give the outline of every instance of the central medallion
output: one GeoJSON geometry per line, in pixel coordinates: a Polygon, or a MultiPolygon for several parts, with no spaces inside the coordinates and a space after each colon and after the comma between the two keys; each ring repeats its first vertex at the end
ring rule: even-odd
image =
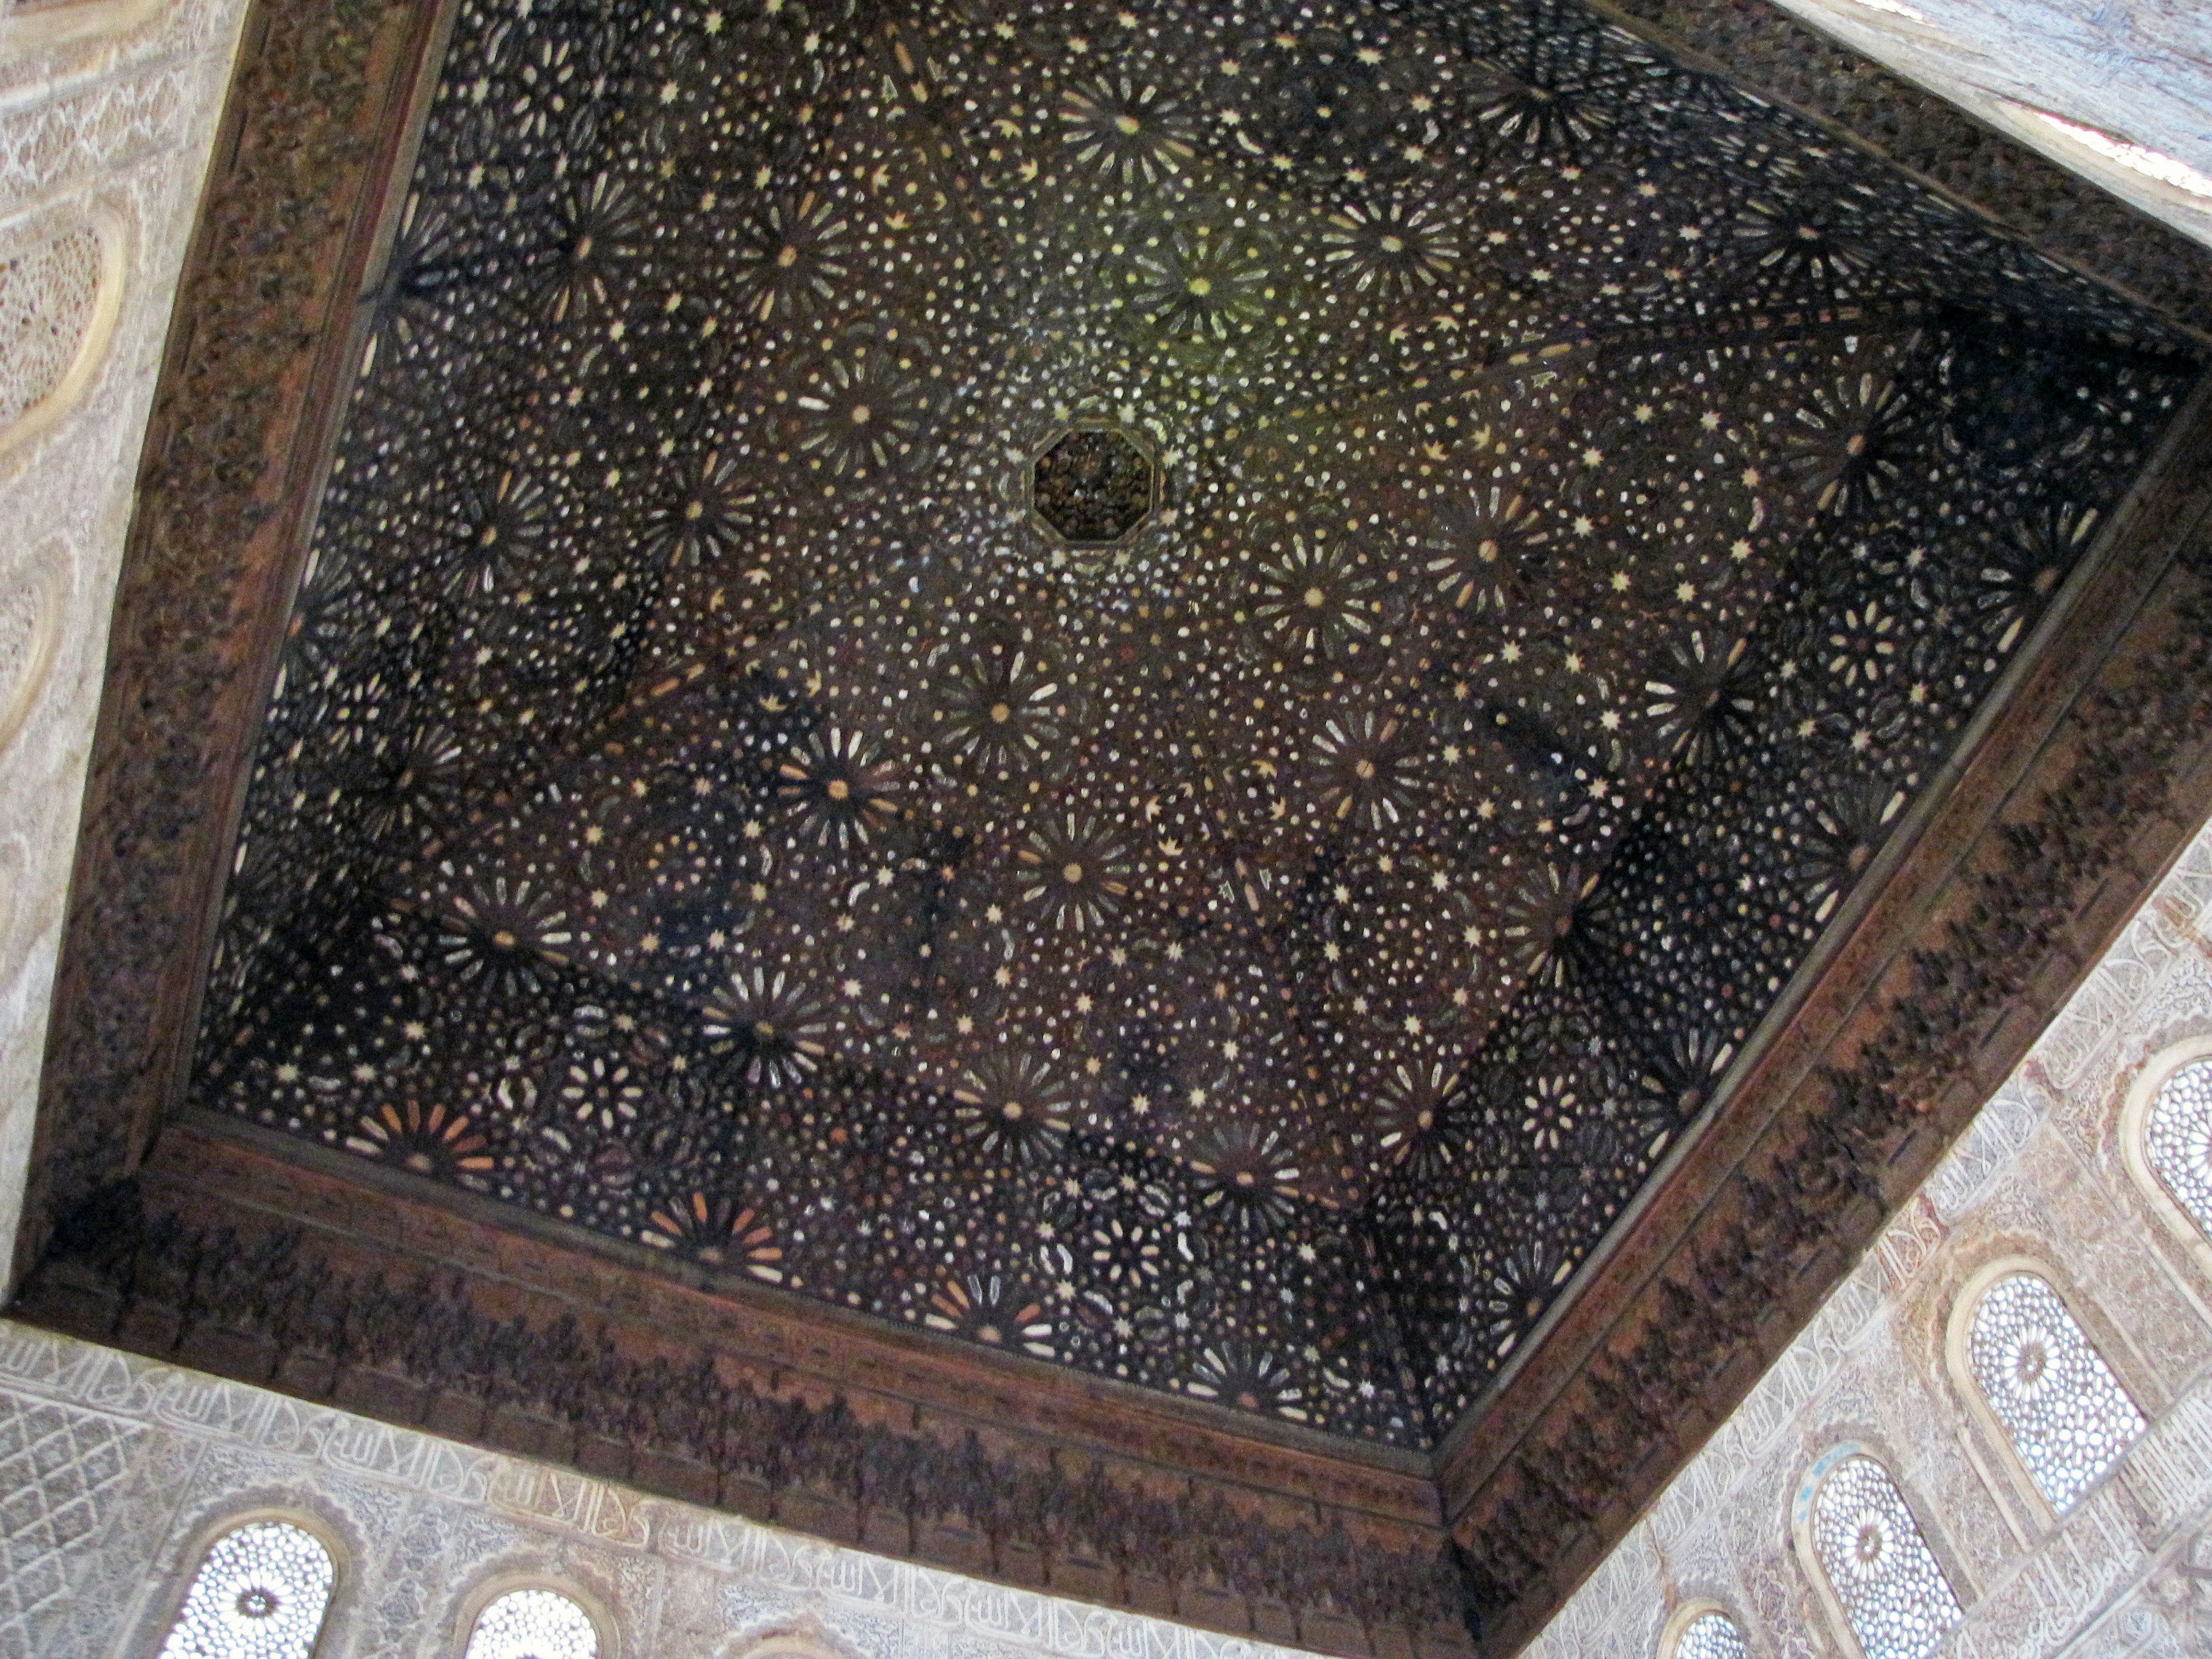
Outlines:
{"type": "Polygon", "coordinates": [[[1035,459],[1030,474],[1030,505],[1039,520],[1072,547],[1109,547],[1122,543],[1151,517],[1158,502],[1158,468],[1146,448],[1121,428],[1105,425],[1078,425],[1062,434],[1035,459]]]}

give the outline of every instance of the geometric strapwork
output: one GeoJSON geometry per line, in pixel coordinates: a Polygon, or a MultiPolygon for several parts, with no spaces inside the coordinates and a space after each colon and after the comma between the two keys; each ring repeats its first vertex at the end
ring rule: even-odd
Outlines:
{"type": "Polygon", "coordinates": [[[322,1626],[335,1577],[334,1564],[327,1548],[311,1534],[295,1525],[270,1520],[251,1523],[226,1533],[210,1546],[161,1652],[161,1659],[309,1659],[322,1626]]]}
{"type": "Polygon", "coordinates": [[[1974,1378],[2044,1497],[2062,1515],[2112,1467],[2147,1428],[2147,1420],[2049,1284],[2033,1273],[2012,1273],[1997,1279],[1984,1291],[1972,1316],[1967,1353],[1974,1378]]]}
{"type": "Polygon", "coordinates": [[[760,1284],[904,1328],[1340,1435],[1423,1447],[1505,1365],[1722,1083],[2108,519],[2194,368],[2145,313],[2021,252],[1828,133],[1680,66],[1567,0],[1226,0],[1219,6],[744,6],[461,0],[344,419],[250,787],[208,994],[193,1103],[389,1169],[389,1177],[638,1245],[737,1296],[760,1284]]]}
{"type": "Polygon", "coordinates": [[[1901,1493],[1885,1468],[1872,1458],[1856,1454],[1842,1460],[1822,1479],[1814,1498],[1811,1538],[1816,1555],[1866,1659],[1926,1659],[1964,1612],[1901,1493]]]}

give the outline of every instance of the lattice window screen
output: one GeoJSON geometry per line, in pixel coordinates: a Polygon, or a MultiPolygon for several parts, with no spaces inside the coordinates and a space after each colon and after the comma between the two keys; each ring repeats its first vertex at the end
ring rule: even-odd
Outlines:
{"type": "Polygon", "coordinates": [[[2199,1060],[2180,1069],[2163,1085],[2149,1115],[2145,1131],[2145,1152],[2152,1171],[2201,1231],[2212,1237],[2212,1060],[2199,1060]]]}
{"type": "Polygon", "coordinates": [[[2024,1272],[1999,1279],[1984,1291],[1975,1310],[1969,1337],[1969,1364],[1977,1383],[2039,1488],[2057,1511],[2064,1512],[2112,1467],[2148,1426],[2146,1419],[2048,1283],[2024,1272]]]}
{"type": "Polygon", "coordinates": [[[485,1606],[477,1620],[466,1649],[465,1659],[598,1659],[599,1644],[596,1626],[580,1606],[568,1596],[544,1589],[524,1589],[501,1595],[485,1606]]]}
{"type": "Polygon", "coordinates": [[[1672,1659],[1748,1659],[1748,1649],[1741,1634],[1732,1620],[1720,1613],[1707,1613],[1695,1619],[1684,1627],[1673,1649],[1672,1659]]]}
{"type": "Polygon", "coordinates": [[[101,259],[98,232],[82,226],[0,262],[0,432],[42,400],[58,386],[76,360],[93,325],[98,299],[101,259]]]}
{"type": "Polygon", "coordinates": [[[1856,1455],[1843,1459],[1822,1480],[1814,1500],[1812,1536],[1814,1552],[1867,1659],[1924,1659],[1963,1615],[1960,1605],[1896,1485],[1886,1470],[1870,1457],[1856,1455]]]}
{"type": "Polygon", "coordinates": [[[271,1521],[249,1523],[224,1534],[211,1546],[196,1574],[161,1653],[161,1659],[308,1659],[321,1628],[335,1579],[335,1567],[327,1548],[311,1534],[290,1523],[271,1521]]]}

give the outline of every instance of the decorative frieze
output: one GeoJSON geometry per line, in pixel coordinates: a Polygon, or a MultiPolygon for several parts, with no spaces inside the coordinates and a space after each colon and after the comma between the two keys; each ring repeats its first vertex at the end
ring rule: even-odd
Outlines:
{"type": "Polygon", "coordinates": [[[451,1659],[461,1615],[477,1593],[507,1577],[574,1587],[603,1601],[614,1629],[613,1654],[742,1655],[773,1638],[827,1659],[939,1659],[947,1650],[990,1659],[1294,1659],[1285,1648],[918,1567],[495,1452],[485,1451],[13,1323],[0,1323],[0,1476],[11,1497],[0,1522],[0,1652],[13,1659],[104,1659],[118,1651],[153,1651],[205,1546],[232,1516],[298,1514],[340,1546],[337,1582],[319,1654],[325,1659],[451,1659]]]}

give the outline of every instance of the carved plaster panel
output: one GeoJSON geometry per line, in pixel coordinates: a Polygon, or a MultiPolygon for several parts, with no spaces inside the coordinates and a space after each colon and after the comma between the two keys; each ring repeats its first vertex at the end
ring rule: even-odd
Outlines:
{"type": "Polygon", "coordinates": [[[113,222],[76,220],[41,226],[0,255],[0,450],[15,448],[63,415],[97,368],[99,356],[112,327],[120,298],[123,249],[120,227],[113,222]]]}
{"type": "Polygon", "coordinates": [[[0,1323],[0,1482],[11,1496],[0,1512],[0,1659],[62,1659],[151,1652],[201,1552],[234,1517],[272,1512],[303,1516],[338,1546],[338,1585],[318,1659],[423,1659],[451,1654],[485,1591],[515,1581],[549,1583],[577,1593],[613,1631],[605,1659],[732,1659],[763,1648],[840,1659],[1289,1659],[1294,1651],[896,1563],[509,1456],[491,1454],[10,1323],[0,1323]]]}
{"type": "Polygon", "coordinates": [[[70,563],[67,544],[56,543],[10,552],[0,563],[0,750],[4,750],[29,714],[51,669],[68,594],[70,563]]]}
{"type": "Polygon", "coordinates": [[[107,623],[143,432],[176,280],[223,95],[244,0],[166,6],[149,0],[96,0],[0,15],[0,520],[10,527],[0,562],[0,1223],[12,1239],[27,1151],[61,913],[106,653],[107,623]]]}

